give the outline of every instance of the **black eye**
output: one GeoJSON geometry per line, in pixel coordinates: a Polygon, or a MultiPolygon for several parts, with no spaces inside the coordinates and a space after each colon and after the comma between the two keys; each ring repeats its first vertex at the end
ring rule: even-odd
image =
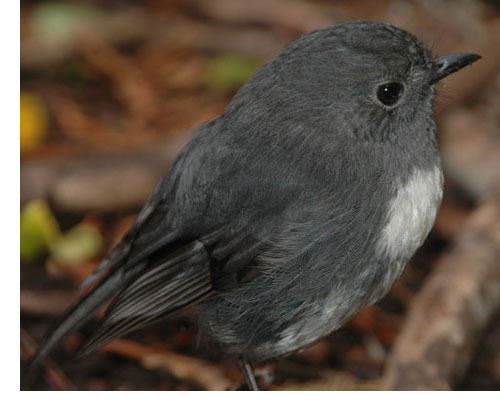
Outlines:
{"type": "Polygon", "coordinates": [[[399,83],[393,82],[391,83],[387,83],[380,86],[377,91],[377,97],[381,103],[385,105],[390,106],[394,105],[399,99],[403,90],[403,86],[399,83]]]}

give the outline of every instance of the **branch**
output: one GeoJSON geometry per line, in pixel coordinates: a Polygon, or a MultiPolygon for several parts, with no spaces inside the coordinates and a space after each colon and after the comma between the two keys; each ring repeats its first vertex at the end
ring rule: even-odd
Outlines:
{"type": "Polygon", "coordinates": [[[500,308],[500,200],[492,198],[481,205],[469,218],[450,251],[442,256],[423,288],[415,300],[402,332],[396,344],[383,379],[382,388],[389,390],[427,390],[450,389],[464,376],[478,339],[488,323],[500,308]]]}

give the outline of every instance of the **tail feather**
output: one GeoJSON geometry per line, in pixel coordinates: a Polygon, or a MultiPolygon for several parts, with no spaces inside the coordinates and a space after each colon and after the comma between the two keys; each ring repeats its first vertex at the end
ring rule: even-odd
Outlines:
{"type": "Polygon", "coordinates": [[[145,266],[145,262],[138,265],[125,271],[121,270],[111,273],[103,278],[98,284],[75,304],[54,326],[41,343],[37,351],[28,364],[25,371],[28,372],[41,362],[65,337],[76,330],[91,317],[105,304],[110,300],[134,278],[145,266]]]}
{"type": "Polygon", "coordinates": [[[106,342],[138,328],[156,321],[190,306],[194,303],[210,294],[212,290],[209,254],[201,242],[193,241],[167,255],[164,259],[151,263],[145,260],[131,267],[111,269],[107,275],[102,275],[96,286],[78,301],[46,336],[25,370],[28,371],[43,360],[65,337],[77,329],[107,303],[112,302],[99,326],[79,354],[87,353],[106,342]]]}

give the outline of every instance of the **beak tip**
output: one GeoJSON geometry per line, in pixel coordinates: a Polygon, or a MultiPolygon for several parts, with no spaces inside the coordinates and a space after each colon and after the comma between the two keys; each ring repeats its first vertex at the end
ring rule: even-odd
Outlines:
{"type": "Polygon", "coordinates": [[[435,58],[434,61],[435,70],[431,82],[434,83],[453,73],[454,73],[471,64],[482,58],[477,54],[465,53],[463,54],[456,54],[443,56],[435,58]]]}
{"type": "Polygon", "coordinates": [[[482,58],[482,56],[478,54],[468,54],[470,55],[469,64],[471,64],[478,60],[482,58]]]}

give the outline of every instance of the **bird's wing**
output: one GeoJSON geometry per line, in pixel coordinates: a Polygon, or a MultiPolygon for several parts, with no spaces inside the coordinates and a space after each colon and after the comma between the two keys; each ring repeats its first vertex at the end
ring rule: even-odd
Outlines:
{"type": "Polygon", "coordinates": [[[179,249],[169,257],[157,263],[146,271],[141,273],[130,285],[122,290],[112,302],[99,326],[80,352],[80,354],[85,354],[102,345],[122,335],[150,324],[189,306],[210,294],[212,290],[210,271],[210,259],[206,250],[201,242],[195,241],[179,249]]]}
{"type": "Polygon", "coordinates": [[[106,258],[86,283],[93,286],[65,315],[45,338],[30,363],[30,368],[41,360],[66,336],[77,329],[103,306],[113,300],[100,326],[83,350],[88,351],[112,339],[185,308],[219,289],[235,288],[238,282],[254,277],[244,272],[245,267],[257,254],[271,224],[285,207],[281,202],[290,200],[289,196],[271,180],[267,182],[263,173],[242,173],[241,163],[235,157],[222,173],[216,159],[206,158],[213,151],[201,142],[192,142],[180,155],[138,216],[136,223],[122,241],[106,258]],[[261,195],[268,196],[277,191],[280,198],[261,199],[261,195]],[[232,180],[241,186],[232,188],[227,182],[232,180]]]}

